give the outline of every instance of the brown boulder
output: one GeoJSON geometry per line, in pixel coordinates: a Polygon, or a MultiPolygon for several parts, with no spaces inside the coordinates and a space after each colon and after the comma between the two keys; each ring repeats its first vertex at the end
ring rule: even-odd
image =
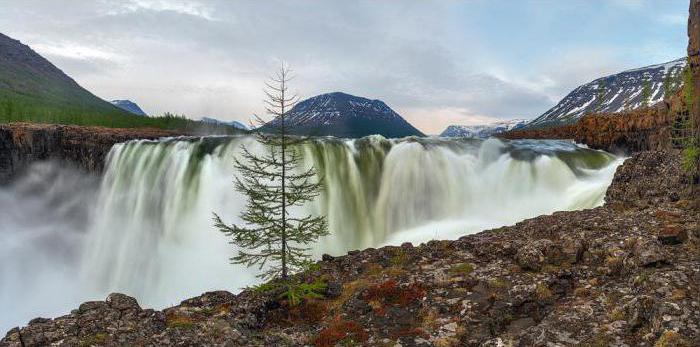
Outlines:
{"type": "Polygon", "coordinates": [[[123,294],[117,293],[112,293],[107,297],[106,302],[111,308],[116,309],[120,311],[131,310],[139,310],[141,309],[136,299],[123,294]]]}
{"type": "Polygon", "coordinates": [[[515,257],[517,262],[520,267],[526,270],[539,271],[547,261],[547,255],[552,255],[554,246],[552,241],[544,239],[541,240],[533,241],[520,248],[517,252],[515,257]]]}
{"type": "Polygon", "coordinates": [[[679,244],[685,242],[688,238],[688,234],[686,230],[682,227],[678,225],[668,225],[662,228],[657,237],[659,241],[663,244],[668,245],[672,245],[679,244]]]}
{"type": "Polygon", "coordinates": [[[637,265],[643,267],[654,266],[663,263],[669,263],[669,257],[658,241],[649,239],[640,239],[634,244],[633,253],[637,265]]]}

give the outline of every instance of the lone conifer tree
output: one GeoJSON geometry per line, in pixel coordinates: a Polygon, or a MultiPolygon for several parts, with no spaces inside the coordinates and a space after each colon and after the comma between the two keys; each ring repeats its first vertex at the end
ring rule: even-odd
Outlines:
{"type": "MultiPolygon", "coordinates": [[[[215,227],[231,238],[231,243],[241,248],[237,254],[230,259],[233,264],[243,264],[249,267],[256,266],[263,271],[258,277],[264,279],[281,279],[287,286],[287,292],[291,292],[288,279],[290,274],[303,268],[309,262],[308,244],[327,234],[327,224],[324,217],[308,215],[300,217],[290,215],[290,208],[302,205],[311,201],[320,194],[321,184],[317,178],[315,168],[303,168],[299,145],[304,139],[289,136],[289,124],[285,124],[285,117],[298,100],[298,96],[289,94],[290,69],[283,64],[277,74],[266,83],[266,111],[275,118],[267,124],[268,134],[258,131],[255,135],[258,141],[268,148],[264,154],[255,154],[243,146],[241,158],[235,158],[235,168],[239,174],[235,177],[235,189],[247,196],[247,204],[240,216],[244,224],[238,225],[228,225],[214,212],[215,227]]],[[[256,117],[259,123],[265,124],[261,117],[256,117]]]]}

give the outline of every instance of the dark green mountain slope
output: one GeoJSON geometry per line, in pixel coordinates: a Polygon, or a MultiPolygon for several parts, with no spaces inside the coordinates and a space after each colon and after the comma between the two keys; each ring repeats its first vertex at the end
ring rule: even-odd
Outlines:
{"type": "Polygon", "coordinates": [[[161,117],[146,117],[133,115],[99,98],[80,86],[76,82],[47,60],[27,46],[5,35],[0,34],[0,123],[15,122],[23,122],[65,124],[122,128],[151,127],[183,131],[187,133],[206,134],[228,134],[240,132],[228,126],[204,123],[188,119],[182,116],[167,114],[161,117]]]}
{"type": "Polygon", "coordinates": [[[0,117],[9,120],[22,120],[27,117],[56,117],[57,119],[69,114],[75,117],[91,114],[107,116],[126,115],[124,111],[97,97],[80,86],[72,79],[44,58],[25,45],[0,33],[0,117]]]}

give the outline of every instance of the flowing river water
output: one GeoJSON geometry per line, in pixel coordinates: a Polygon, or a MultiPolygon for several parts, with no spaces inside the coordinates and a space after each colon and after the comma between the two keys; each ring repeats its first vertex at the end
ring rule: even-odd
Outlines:
{"type": "MultiPolygon", "coordinates": [[[[212,212],[216,212],[229,222],[236,223],[246,199],[233,189],[233,160],[243,144],[253,151],[265,151],[252,137],[167,138],[159,141],[134,141],[113,146],[102,177],[94,177],[57,162],[36,163],[9,187],[0,188],[0,334],[37,316],[52,317],[67,313],[85,300],[103,300],[108,293],[118,291],[137,297],[143,307],[163,308],[210,290],[223,289],[234,291],[256,282],[254,270],[228,264],[228,259],[236,251],[212,225],[212,212]]],[[[331,234],[313,246],[315,258],[324,253],[339,255],[351,250],[412,242],[416,244],[433,239],[450,239],[557,211],[591,208],[603,203],[605,192],[623,159],[563,141],[516,141],[449,139],[439,138],[388,140],[378,136],[354,140],[318,138],[302,146],[306,166],[314,165],[324,179],[325,191],[315,203],[302,207],[300,212],[327,215],[331,234]]]]}

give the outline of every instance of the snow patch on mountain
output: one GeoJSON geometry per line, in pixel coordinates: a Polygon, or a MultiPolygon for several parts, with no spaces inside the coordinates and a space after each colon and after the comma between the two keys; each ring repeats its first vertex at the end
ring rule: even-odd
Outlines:
{"type": "Polygon", "coordinates": [[[224,125],[233,127],[239,129],[248,131],[252,129],[248,126],[238,121],[222,121],[214,118],[208,117],[203,117],[199,120],[202,122],[211,124],[224,125]]]}
{"type": "MultiPolygon", "coordinates": [[[[348,138],[357,138],[377,134],[389,138],[395,138],[409,136],[423,136],[423,134],[407,122],[397,113],[380,100],[373,100],[340,92],[334,92],[316,96],[302,101],[295,105],[285,116],[285,125],[291,133],[299,135],[326,136],[332,136],[348,138]]],[[[262,128],[271,129],[281,123],[278,117],[262,128]]]]}
{"type": "Polygon", "coordinates": [[[525,119],[514,119],[510,120],[498,121],[490,123],[477,125],[449,125],[440,135],[440,137],[460,137],[485,139],[493,136],[497,134],[512,130],[516,130],[525,126],[530,121],[525,119]]]}
{"type": "Polygon", "coordinates": [[[109,102],[117,107],[130,113],[135,115],[142,116],[147,116],[147,114],[135,103],[129,100],[113,100],[109,102]]]}
{"type": "Polygon", "coordinates": [[[687,63],[686,57],[668,62],[629,70],[603,77],[578,87],[571,92],[556,105],[539,117],[530,122],[527,126],[543,126],[573,123],[587,113],[613,113],[640,108],[646,105],[652,105],[663,100],[667,90],[677,90],[682,84],[682,72],[687,63]],[[649,97],[645,101],[643,93],[645,85],[649,87],[649,97]]]}
{"type": "Polygon", "coordinates": [[[396,119],[401,119],[401,117],[383,102],[379,100],[372,100],[343,93],[337,92],[320,95],[308,99],[301,102],[294,107],[285,120],[290,126],[306,123],[313,121],[318,123],[329,124],[334,120],[344,117],[353,117],[371,119],[376,119],[381,118],[389,120],[396,119]]]}

